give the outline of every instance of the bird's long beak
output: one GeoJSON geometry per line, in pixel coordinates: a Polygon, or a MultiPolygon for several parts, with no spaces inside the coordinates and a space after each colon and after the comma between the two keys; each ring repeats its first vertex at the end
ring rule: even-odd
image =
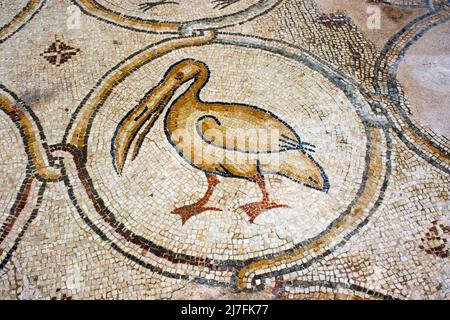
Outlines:
{"type": "Polygon", "coordinates": [[[120,122],[116,129],[111,145],[111,152],[113,160],[113,164],[117,173],[121,175],[126,159],[131,149],[132,151],[132,161],[136,158],[146,135],[148,134],[158,118],[161,114],[173,95],[173,90],[169,89],[162,82],[147,93],[137,106],[132,109],[120,122]]]}

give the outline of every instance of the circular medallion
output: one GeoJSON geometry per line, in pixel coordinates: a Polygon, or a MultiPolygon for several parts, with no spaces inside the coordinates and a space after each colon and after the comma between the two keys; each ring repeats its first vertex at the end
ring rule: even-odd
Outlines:
{"type": "MultiPolygon", "coordinates": [[[[187,278],[206,278],[229,283],[233,273],[254,263],[303,252],[301,259],[307,257],[311,260],[323,251],[328,250],[354,232],[358,224],[370,215],[385,176],[382,155],[386,147],[377,129],[370,129],[368,108],[355,88],[325,65],[298,49],[278,47],[269,42],[248,38],[220,38],[213,44],[176,50],[150,61],[114,85],[109,95],[98,108],[91,124],[85,154],[71,152],[78,161],[76,165],[66,162],[67,172],[78,171],[81,182],[68,173],[66,180],[69,192],[83,220],[105,240],[114,244],[113,248],[134,262],[169,276],[187,278]],[[283,121],[297,133],[304,144],[310,146],[306,152],[327,174],[330,188],[315,189],[281,174],[268,174],[265,178],[266,188],[272,201],[283,205],[263,212],[252,222],[243,208],[246,204],[256,202],[262,195],[255,181],[222,175],[208,202],[208,207],[218,208],[222,211],[208,210],[183,221],[174,213],[175,209],[194,203],[201,198],[208,186],[204,172],[183,159],[168,139],[163,119],[170,110],[165,110],[143,140],[136,158],[127,162],[119,174],[114,165],[112,142],[122,120],[146,96],[150,89],[161,83],[170,68],[187,59],[201,62],[209,69],[209,77],[199,96],[200,101],[229,104],[239,104],[256,107],[283,121]],[[84,194],[83,188],[91,200],[77,194],[84,194]],[[254,66],[250,70],[244,66],[250,63],[254,66]]],[[[196,82],[196,78],[178,87],[168,105],[172,105],[196,82]]]]}
{"type": "Polygon", "coordinates": [[[123,27],[139,31],[156,32],[177,32],[181,30],[188,31],[222,28],[250,20],[265,13],[273,8],[282,1],[278,0],[196,0],[192,1],[188,0],[152,0],[148,1],[142,0],[128,0],[124,1],[112,0],[76,0],[75,2],[83,11],[100,19],[123,27]]]}

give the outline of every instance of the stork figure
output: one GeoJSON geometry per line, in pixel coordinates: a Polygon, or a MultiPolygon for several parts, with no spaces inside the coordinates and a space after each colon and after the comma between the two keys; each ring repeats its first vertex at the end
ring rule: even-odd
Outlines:
{"type": "Polygon", "coordinates": [[[171,213],[180,215],[183,225],[190,218],[207,210],[220,211],[222,209],[206,206],[221,177],[246,179],[257,184],[262,193],[262,201],[246,204],[241,207],[249,217],[250,224],[262,213],[268,210],[288,206],[271,202],[265,183],[264,175],[273,174],[282,176],[319,191],[328,192],[330,186],[327,176],[322,168],[309,153],[315,146],[301,141],[297,133],[285,122],[269,111],[250,105],[219,102],[206,102],[201,100],[200,93],[209,80],[210,71],[205,63],[192,59],[184,59],[171,66],[159,84],[149,90],[142,100],[121,120],[112,139],[111,151],[114,166],[118,174],[122,174],[125,162],[130,152],[132,161],[136,158],[147,134],[170,101],[178,88],[185,83],[192,81],[188,89],[172,102],[166,113],[164,121],[164,130],[168,140],[182,158],[189,162],[193,167],[205,173],[208,185],[205,195],[195,203],[175,209],[171,213]],[[277,132],[277,141],[261,141],[250,143],[256,137],[248,132],[277,132]],[[236,144],[236,135],[229,132],[239,132],[238,139],[246,143],[236,144]]]}

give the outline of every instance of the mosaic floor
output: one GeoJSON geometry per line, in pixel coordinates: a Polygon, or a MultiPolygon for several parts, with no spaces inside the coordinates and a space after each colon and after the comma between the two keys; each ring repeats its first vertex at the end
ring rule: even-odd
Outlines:
{"type": "Polygon", "coordinates": [[[450,112],[450,1],[416,0],[365,1],[361,0],[92,0],[0,0],[0,299],[347,299],[450,299],[449,241],[450,237],[450,112]]]}

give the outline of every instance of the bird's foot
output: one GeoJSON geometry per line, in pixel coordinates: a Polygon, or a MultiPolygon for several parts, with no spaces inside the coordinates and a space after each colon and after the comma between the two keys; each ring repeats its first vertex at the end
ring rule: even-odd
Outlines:
{"type": "Polygon", "coordinates": [[[226,8],[242,0],[213,0],[211,1],[214,6],[213,8],[215,9],[219,9],[221,10],[226,8]]]}
{"type": "Polygon", "coordinates": [[[175,1],[159,0],[158,1],[148,2],[146,2],[139,4],[138,8],[144,13],[155,7],[168,4],[179,4],[179,3],[175,1]]]}
{"type": "Polygon", "coordinates": [[[175,209],[170,213],[175,214],[176,214],[181,216],[183,225],[192,217],[197,215],[205,211],[221,211],[223,210],[218,208],[212,207],[204,207],[198,204],[191,204],[193,205],[188,205],[175,209]]]}
{"type": "Polygon", "coordinates": [[[261,202],[258,202],[246,204],[240,207],[250,218],[249,222],[254,224],[254,220],[262,213],[269,210],[277,208],[287,208],[290,206],[286,205],[279,204],[272,202],[265,201],[261,202]]]}

